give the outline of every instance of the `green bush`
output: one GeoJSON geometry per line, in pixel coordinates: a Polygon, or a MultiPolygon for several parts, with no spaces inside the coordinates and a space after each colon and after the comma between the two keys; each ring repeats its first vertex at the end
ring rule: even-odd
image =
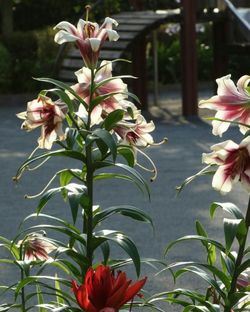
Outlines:
{"type": "MultiPolygon", "coordinates": [[[[159,78],[160,82],[164,84],[171,83],[180,83],[182,74],[181,73],[181,55],[180,34],[179,27],[176,23],[177,27],[173,26],[173,32],[166,32],[168,25],[162,26],[158,33],[158,60],[159,78]]],[[[211,35],[211,25],[205,25],[203,30],[197,33],[197,41],[196,41],[198,65],[198,79],[202,81],[207,81],[213,79],[212,74],[213,52],[211,42],[212,42],[211,35]]],[[[148,70],[151,78],[153,74],[153,62],[152,49],[150,49],[148,60],[148,70]]]]}
{"type": "MultiPolygon", "coordinates": [[[[51,76],[53,71],[55,59],[58,51],[58,47],[54,42],[54,32],[51,27],[46,29],[26,32],[15,32],[12,36],[2,40],[4,51],[8,51],[10,61],[11,65],[9,65],[8,74],[5,84],[0,90],[2,92],[15,93],[32,92],[41,88],[40,84],[31,77],[51,76]]],[[[5,57],[0,55],[0,62],[7,57],[5,57]]]]}
{"type": "Polygon", "coordinates": [[[11,58],[10,54],[4,45],[0,43],[0,92],[5,92],[8,90],[9,90],[11,82],[11,58]]]}

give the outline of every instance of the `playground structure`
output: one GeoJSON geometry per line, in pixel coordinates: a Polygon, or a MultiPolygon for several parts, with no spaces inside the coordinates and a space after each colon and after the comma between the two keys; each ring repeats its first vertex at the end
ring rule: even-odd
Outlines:
{"type": "MultiPolygon", "coordinates": [[[[117,42],[106,42],[101,53],[101,59],[110,60],[124,57],[125,53],[130,53],[132,62],[132,74],[138,78],[133,83],[133,90],[141,100],[144,109],[148,108],[147,92],[146,47],[148,34],[152,34],[152,39],[154,66],[154,103],[157,104],[158,96],[158,71],[157,48],[157,30],[160,25],[170,23],[180,23],[181,27],[181,57],[182,79],[182,112],[183,116],[196,116],[198,112],[197,107],[197,67],[196,44],[196,32],[195,27],[196,23],[213,22],[213,46],[214,54],[212,71],[214,79],[227,73],[228,58],[231,53],[238,54],[249,53],[250,49],[250,8],[246,7],[247,1],[239,0],[234,2],[229,0],[209,0],[205,1],[195,0],[182,0],[179,9],[158,11],[134,11],[122,12],[112,16],[118,21],[119,25],[118,29],[120,38],[117,42]],[[236,41],[235,37],[240,37],[242,41],[236,41]],[[237,31],[237,36],[233,33],[237,31]]],[[[69,82],[75,81],[74,72],[82,66],[82,61],[76,48],[71,48],[61,62],[59,74],[59,78],[69,82]]],[[[132,1],[134,9],[142,9],[140,1],[132,1]]]]}

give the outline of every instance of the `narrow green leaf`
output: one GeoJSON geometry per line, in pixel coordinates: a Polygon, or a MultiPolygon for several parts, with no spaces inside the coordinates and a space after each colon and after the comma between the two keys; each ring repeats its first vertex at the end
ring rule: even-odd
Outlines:
{"type": "Polygon", "coordinates": [[[56,94],[62,101],[63,102],[67,105],[69,112],[72,113],[74,112],[74,106],[72,101],[67,94],[68,93],[66,93],[60,89],[52,89],[48,90],[48,91],[56,94]]]}
{"type": "Polygon", "coordinates": [[[229,274],[232,276],[233,276],[235,267],[235,264],[233,260],[225,254],[226,253],[221,252],[221,258],[222,266],[224,266],[229,274]]]}
{"type": "Polygon", "coordinates": [[[88,106],[86,102],[70,87],[67,84],[57,80],[49,78],[35,78],[36,80],[44,82],[50,83],[64,90],[66,90],[74,96],[78,101],[84,105],[87,110],[88,106]]]}
{"type": "Polygon", "coordinates": [[[79,152],[70,150],[60,149],[62,150],[51,151],[53,152],[48,152],[41,154],[37,156],[32,157],[28,159],[18,168],[17,173],[15,179],[18,179],[21,175],[22,173],[25,169],[27,167],[34,162],[45,158],[61,156],[67,157],[79,160],[85,163],[86,161],[86,160],[83,154],[79,152]]]}
{"type": "Polygon", "coordinates": [[[134,177],[136,178],[138,182],[142,185],[147,194],[150,200],[150,191],[148,185],[140,173],[133,168],[132,168],[127,165],[119,163],[115,163],[115,166],[123,169],[128,172],[134,177]]]}
{"type": "Polygon", "coordinates": [[[79,133],[77,129],[70,127],[71,128],[66,128],[65,135],[66,133],[66,140],[67,146],[69,150],[73,150],[76,143],[77,143],[77,139],[79,135],[79,133]]]}
{"type": "Polygon", "coordinates": [[[103,141],[106,144],[110,151],[113,158],[113,161],[115,161],[117,153],[117,149],[116,142],[113,137],[107,130],[98,128],[100,129],[96,129],[93,133],[93,135],[97,137],[103,141]]]}
{"type": "Polygon", "coordinates": [[[133,147],[127,146],[128,147],[124,146],[119,146],[117,150],[118,154],[122,156],[127,162],[127,163],[130,167],[134,167],[135,165],[135,154],[133,149],[131,148],[133,147]]]}
{"type": "MultiPolygon", "coordinates": [[[[38,304],[43,304],[44,302],[43,297],[43,293],[42,295],[41,289],[39,285],[36,285],[37,294],[37,298],[38,304]]],[[[39,307],[38,310],[40,312],[46,312],[46,309],[41,307],[39,307]]]]}
{"type": "Polygon", "coordinates": [[[45,192],[41,198],[36,209],[37,213],[38,214],[39,214],[50,199],[58,193],[59,193],[65,188],[63,187],[56,187],[58,188],[53,188],[45,192]]]}
{"type": "MultiPolygon", "coordinates": [[[[57,232],[62,233],[66,235],[71,239],[77,240],[78,241],[84,245],[86,245],[86,241],[84,237],[80,234],[72,229],[72,227],[62,226],[47,224],[41,224],[33,226],[32,226],[27,229],[26,229],[19,233],[15,240],[16,241],[18,237],[22,235],[27,232],[30,232],[35,231],[48,229],[49,230],[53,230],[57,232]]],[[[78,229],[77,231],[79,231],[78,229]]]]}
{"type": "Polygon", "coordinates": [[[245,219],[241,220],[240,224],[239,224],[237,232],[236,237],[239,243],[239,245],[242,245],[243,244],[248,231],[245,220],[243,220],[245,219]]]}
{"type": "Polygon", "coordinates": [[[185,241],[193,240],[197,240],[201,242],[207,242],[215,246],[216,248],[225,253],[226,251],[225,247],[220,243],[212,239],[206,237],[195,235],[188,235],[183,237],[182,237],[170,243],[167,247],[165,251],[165,255],[167,254],[172,247],[178,243],[185,241]]]}
{"type": "Polygon", "coordinates": [[[224,218],[223,222],[224,228],[225,241],[226,245],[226,249],[227,253],[229,252],[235,237],[238,231],[239,224],[240,224],[242,220],[240,219],[230,219],[224,218]]]}
{"type": "Polygon", "coordinates": [[[142,193],[144,193],[144,189],[141,184],[137,182],[139,181],[132,176],[124,175],[125,174],[109,173],[101,173],[96,175],[94,177],[95,182],[96,181],[106,179],[112,179],[112,178],[116,179],[120,179],[128,181],[134,183],[142,193]]]}
{"type": "Polygon", "coordinates": [[[151,224],[152,228],[153,227],[153,223],[151,217],[143,211],[133,206],[125,205],[121,205],[123,206],[116,206],[110,207],[106,209],[95,214],[93,218],[93,225],[94,227],[98,224],[106,219],[112,215],[116,214],[120,214],[131,218],[137,221],[139,221],[151,224]]]}
{"type": "Polygon", "coordinates": [[[216,247],[213,245],[209,243],[207,247],[208,258],[208,262],[210,265],[214,265],[216,261],[217,256],[216,255],[216,247]]]}
{"type": "Polygon", "coordinates": [[[55,276],[55,287],[56,291],[55,296],[56,294],[56,300],[59,305],[62,304],[66,303],[65,302],[62,296],[61,295],[61,291],[60,280],[59,282],[58,277],[56,273],[55,276]]]}
{"type": "Polygon", "coordinates": [[[165,268],[158,273],[160,273],[164,272],[164,271],[176,268],[181,266],[182,268],[184,265],[184,268],[178,270],[175,274],[176,278],[177,277],[183,273],[188,272],[190,268],[192,270],[197,270],[197,271],[205,274],[208,276],[207,272],[199,268],[200,267],[207,269],[209,271],[219,279],[225,286],[228,290],[230,289],[231,285],[231,279],[224,273],[215,267],[215,266],[204,263],[197,262],[191,261],[185,261],[181,262],[176,262],[166,266],[166,268],[165,268]]]}
{"type": "Polygon", "coordinates": [[[70,183],[62,187],[53,188],[45,192],[41,198],[39,202],[36,210],[38,215],[39,214],[51,198],[57,194],[63,191],[66,191],[69,199],[69,203],[71,208],[73,220],[75,223],[78,208],[80,201],[80,197],[84,194],[86,193],[86,187],[87,186],[74,183],[70,183]]]}
{"type": "Polygon", "coordinates": [[[207,233],[201,223],[197,220],[195,224],[196,224],[196,231],[199,236],[201,236],[208,237],[207,233]]]}
{"type": "Polygon", "coordinates": [[[250,259],[245,260],[238,268],[237,266],[237,275],[239,276],[241,273],[250,268],[250,259]]]}
{"type": "Polygon", "coordinates": [[[118,122],[122,120],[124,115],[124,111],[122,109],[118,109],[108,114],[108,115],[105,119],[103,124],[104,128],[108,131],[110,131],[115,127],[118,122]]]}
{"type": "Polygon", "coordinates": [[[65,188],[67,190],[67,194],[69,199],[69,203],[70,205],[73,222],[74,224],[76,223],[79,205],[80,205],[82,196],[87,193],[87,188],[85,185],[81,185],[73,183],[66,185],[65,188]]]}
{"type": "MultiPolygon", "coordinates": [[[[223,299],[226,299],[226,295],[220,287],[220,286],[217,281],[210,277],[205,271],[200,269],[196,267],[188,267],[179,270],[175,273],[176,277],[178,277],[184,273],[189,272],[193,273],[197,275],[207,282],[208,284],[214,288],[223,299]]],[[[230,287],[230,281],[228,286],[230,287]]],[[[215,267],[212,268],[215,269],[215,267]]]]}
{"type": "Polygon", "coordinates": [[[109,230],[103,230],[93,234],[95,237],[104,239],[105,240],[112,241],[119,245],[131,258],[134,264],[137,275],[138,277],[140,274],[140,257],[136,246],[132,240],[124,234],[121,232],[109,230]]]}
{"type": "Polygon", "coordinates": [[[110,253],[110,248],[108,243],[107,241],[101,244],[101,248],[103,256],[103,264],[106,265],[107,265],[109,259],[110,253]]]}
{"type": "Polygon", "coordinates": [[[210,215],[212,219],[214,216],[215,211],[218,207],[223,209],[226,213],[227,212],[232,215],[237,219],[244,219],[244,217],[240,210],[237,206],[232,203],[228,202],[225,203],[213,202],[210,207],[210,215]]]}

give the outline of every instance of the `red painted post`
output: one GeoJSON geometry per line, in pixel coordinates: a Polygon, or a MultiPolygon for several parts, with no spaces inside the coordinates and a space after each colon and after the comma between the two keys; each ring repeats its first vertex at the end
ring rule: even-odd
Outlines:
{"type": "Polygon", "coordinates": [[[181,51],[182,73],[182,110],[183,116],[196,116],[198,113],[197,86],[197,66],[196,43],[196,32],[195,28],[196,20],[196,0],[182,0],[182,9],[181,32],[181,51]]]}

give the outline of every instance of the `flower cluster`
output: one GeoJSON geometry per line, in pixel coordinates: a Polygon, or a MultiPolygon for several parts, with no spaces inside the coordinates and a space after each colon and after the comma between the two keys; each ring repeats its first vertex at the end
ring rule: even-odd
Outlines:
{"type": "Polygon", "coordinates": [[[239,79],[236,87],[229,75],[228,75],[216,80],[218,85],[218,90],[216,95],[207,100],[200,101],[199,107],[204,108],[213,109],[217,111],[212,122],[213,130],[213,134],[221,136],[229,127],[232,123],[239,124],[240,132],[246,136],[242,141],[238,144],[230,140],[211,146],[212,153],[204,154],[202,158],[204,163],[211,165],[218,165],[218,168],[213,178],[212,186],[223,194],[230,192],[233,186],[236,182],[240,182],[247,191],[250,192],[250,139],[246,132],[249,130],[250,118],[250,93],[248,85],[250,81],[250,76],[245,75],[239,79]]]}
{"type": "MultiPolygon", "coordinates": [[[[80,20],[77,27],[67,22],[61,22],[55,28],[60,30],[55,36],[55,41],[60,44],[67,42],[75,41],[83,58],[86,66],[75,72],[78,82],[70,87],[70,91],[66,90],[67,94],[71,100],[75,100],[76,96],[84,102],[79,104],[75,113],[79,118],[78,122],[80,126],[85,126],[90,115],[91,126],[96,126],[102,124],[109,114],[117,110],[123,110],[123,118],[114,126],[113,131],[122,144],[127,144],[133,147],[144,147],[153,144],[153,139],[150,134],[155,128],[153,121],[147,123],[140,111],[128,98],[127,84],[124,83],[121,78],[112,76],[112,62],[108,61],[102,61],[97,68],[97,63],[101,46],[106,39],[113,40],[117,40],[119,37],[116,31],[112,29],[112,25],[119,25],[116,21],[110,18],[106,18],[101,28],[98,24],[80,20]],[[95,100],[99,102],[96,106],[92,104],[95,100]]],[[[40,126],[42,127],[42,134],[38,141],[39,148],[51,149],[52,145],[56,140],[63,141],[66,137],[62,129],[62,123],[67,113],[67,106],[61,100],[53,101],[50,97],[39,94],[38,98],[28,103],[26,112],[16,114],[20,118],[25,119],[22,128],[29,131],[40,126]]]]}

